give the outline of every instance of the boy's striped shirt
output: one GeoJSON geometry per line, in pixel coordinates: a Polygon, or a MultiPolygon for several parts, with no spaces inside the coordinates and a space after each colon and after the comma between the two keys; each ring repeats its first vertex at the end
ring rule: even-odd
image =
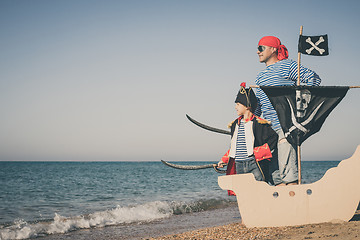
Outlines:
{"type": "Polygon", "coordinates": [[[246,146],[245,131],[244,122],[240,120],[240,124],[238,128],[237,140],[236,144],[236,148],[235,161],[241,161],[250,160],[253,158],[249,157],[248,156],[247,148],[246,146]]]}

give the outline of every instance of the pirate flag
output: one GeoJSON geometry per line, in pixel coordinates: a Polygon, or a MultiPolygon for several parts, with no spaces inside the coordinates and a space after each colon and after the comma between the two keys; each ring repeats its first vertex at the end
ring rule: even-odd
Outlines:
{"type": "Polygon", "coordinates": [[[325,56],[329,54],[328,47],[328,37],[327,35],[315,36],[306,36],[300,35],[299,39],[298,48],[298,52],[309,55],[320,56],[325,56]]]}
{"type": "Polygon", "coordinates": [[[261,86],[261,88],[267,95],[278,115],[279,121],[286,138],[294,147],[299,146],[309,137],[313,134],[319,131],[325,120],[330,113],[344,97],[350,87],[327,87],[295,86],[273,87],[269,87],[261,86]]]}

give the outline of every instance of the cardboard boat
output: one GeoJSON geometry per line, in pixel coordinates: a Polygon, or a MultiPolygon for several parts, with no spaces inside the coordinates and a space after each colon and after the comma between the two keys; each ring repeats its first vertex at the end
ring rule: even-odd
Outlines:
{"type": "Polygon", "coordinates": [[[242,221],[245,226],[250,227],[266,227],[289,226],[337,221],[349,221],[353,216],[358,206],[360,199],[360,160],[360,144],[351,158],[342,161],[335,167],[328,170],[321,179],[316,182],[310,184],[306,184],[282,186],[271,186],[264,182],[256,181],[253,174],[242,174],[222,176],[218,177],[218,183],[221,188],[225,190],[231,190],[235,192],[242,221]]]}

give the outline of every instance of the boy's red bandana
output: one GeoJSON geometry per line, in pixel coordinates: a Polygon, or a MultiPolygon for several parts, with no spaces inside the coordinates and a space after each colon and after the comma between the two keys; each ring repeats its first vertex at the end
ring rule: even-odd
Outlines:
{"type": "Polygon", "coordinates": [[[278,57],[277,55],[278,60],[288,59],[288,52],[287,48],[283,45],[282,45],[280,40],[276,37],[272,36],[266,36],[262,38],[261,38],[258,44],[260,46],[268,46],[276,48],[278,51],[278,57]]]}

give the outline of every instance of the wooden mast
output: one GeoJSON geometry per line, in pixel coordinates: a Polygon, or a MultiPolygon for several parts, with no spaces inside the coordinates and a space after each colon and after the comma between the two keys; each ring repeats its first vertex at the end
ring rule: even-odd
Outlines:
{"type": "MultiPolygon", "coordinates": [[[[298,66],[298,75],[297,82],[297,86],[300,86],[300,64],[301,58],[301,54],[298,50],[298,62],[297,60],[298,66]]],[[[300,37],[302,36],[303,28],[303,26],[301,26],[300,29],[300,37]]]]}
{"type": "MultiPolygon", "coordinates": [[[[301,172],[301,152],[300,145],[297,146],[297,151],[298,167],[298,184],[301,184],[301,177],[302,179],[301,172]]],[[[298,49],[298,73],[297,86],[300,86],[300,68],[301,54],[298,49]]],[[[303,29],[303,26],[300,26],[300,34],[299,39],[302,35],[303,29]]]]}

